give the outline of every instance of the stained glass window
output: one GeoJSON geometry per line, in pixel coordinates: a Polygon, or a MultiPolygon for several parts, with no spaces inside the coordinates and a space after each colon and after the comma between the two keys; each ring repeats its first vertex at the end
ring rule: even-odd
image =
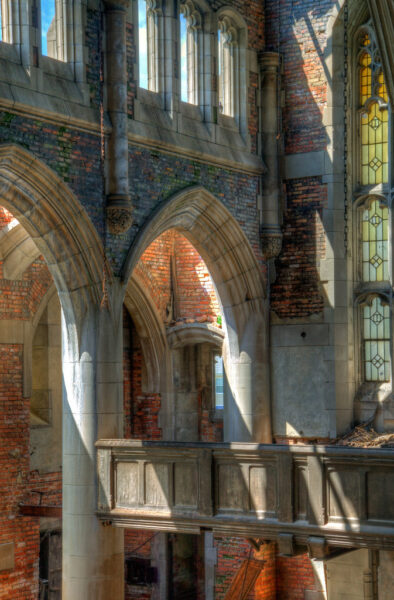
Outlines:
{"type": "Polygon", "coordinates": [[[377,61],[379,56],[375,44],[372,43],[368,34],[364,33],[361,38],[361,52],[359,60],[359,101],[361,116],[360,133],[361,185],[374,185],[388,182],[388,150],[389,134],[388,111],[387,105],[388,97],[383,72],[380,65],[377,61]]]}
{"type": "Polygon", "coordinates": [[[384,305],[379,297],[374,297],[371,304],[363,307],[363,326],[364,348],[364,357],[365,381],[390,381],[390,309],[388,305],[384,305]]]}
{"type": "Polygon", "coordinates": [[[362,213],[362,280],[366,282],[385,281],[389,281],[388,251],[388,207],[382,206],[379,201],[375,199],[369,205],[362,213]]]}
{"type": "Polygon", "coordinates": [[[372,102],[369,106],[368,111],[362,112],[361,119],[361,151],[362,185],[367,185],[385,183],[388,181],[388,110],[380,108],[378,102],[372,102]]]}
{"type": "Polygon", "coordinates": [[[372,94],[372,80],[371,59],[371,55],[367,52],[363,52],[360,58],[360,104],[363,105],[366,101],[372,94]]]}

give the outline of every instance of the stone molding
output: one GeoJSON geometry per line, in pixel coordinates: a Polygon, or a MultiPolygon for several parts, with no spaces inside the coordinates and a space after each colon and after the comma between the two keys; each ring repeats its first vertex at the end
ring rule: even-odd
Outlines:
{"type": "Polygon", "coordinates": [[[214,325],[203,323],[186,323],[167,328],[167,340],[169,345],[172,349],[194,344],[209,343],[218,347],[221,348],[225,335],[223,331],[214,325]]]}

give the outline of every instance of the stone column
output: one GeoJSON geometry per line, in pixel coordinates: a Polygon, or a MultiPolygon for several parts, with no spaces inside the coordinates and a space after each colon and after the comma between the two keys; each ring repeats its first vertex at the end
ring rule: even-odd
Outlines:
{"type": "Polygon", "coordinates": [[[253,308],[242,303],[233,313],[238,322],[246,321],[242,329],[239,325],[238,341],[229,339],[223,348],[223,354],[225,370],[225,380],[224,442],[243,442],[272,443],[269,377],[269,343],[267,319],[264,315],[264,307],[257,305],[253,308]]]}
{"type": "Polygon", "coordinates": [[[126,11],[130,0],[105,0],[106,28],[106,79],[107,107],[112,129],[108,145],[108,156],[107,173],[108,177],[107,190],[107,220],[108,228],[111,233],[118,234],[124,232],[132,225],[132,208],[129,193],[128,158],[127,88],[126,32],[126,11]]]}
{"type": "Polygon", "coordinates": [[[67,310],[67,304],[62,302],[64,312],[62,317],[63,345],[63,581],[62,600],[123,600],[124,594],[123,530],[103,526],[96,517],[97,503],[97,486],[95,441],[99,438],[123,438],[122,349],[122,330],[121,291],[119,285],[116,302],[111,311],[87,300],[80,291],[74,298],[73,309],[67,310]]]}
{"type": "Polygon", "coordinates": [[[272,52],[264,52],[259,55],[260,72],[261,112],[260,128],[261,132],[261,154],[267,170],[262,178],[262,192],[261,196],[262,222],[261,232],[262,238],[262,248],[266,259],[274,258],[279,254],[282,242],[282,235],[280,225],[280,187],[278,158],[279,120],[279,79],[280,57],[278,53],[272,52]]]}

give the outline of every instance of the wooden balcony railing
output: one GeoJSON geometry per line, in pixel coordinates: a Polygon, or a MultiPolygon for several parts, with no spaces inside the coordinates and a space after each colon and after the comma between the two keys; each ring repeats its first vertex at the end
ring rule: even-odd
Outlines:
{"type": "Polygon", "coordinates": [[[327,546],[384,548],[394,550],[394,450],[349,448],[329,446],[289,446],[248,444],[244,443],[218,444],[167,442],[141,442],[126,440],[102,440],[97,442],[99,488],[98,517],[116,526],[195,533],[206,527],[218,533],[278,540],[283,551],[291,553],[292,544],[309,545],[316,557],[327,546]]]}

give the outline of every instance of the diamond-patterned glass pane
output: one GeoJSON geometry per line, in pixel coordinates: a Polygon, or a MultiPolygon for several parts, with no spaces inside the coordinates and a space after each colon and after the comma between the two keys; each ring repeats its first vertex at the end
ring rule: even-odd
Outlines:
{"type": "Polygon", "coordinates": [[[369,166],[375,171],[377,171],[380,167],[382,164],[381,160],[376,157],[375,157],[369,162],[369,166]]]}
{"type": "Polygon", "coordinates": [[[388,305],[383,305],[380,297],[374,297],[369,305],[364,306],[363,311],[364,362],[365,381],[386,381],[390,380],[390,310],[388,305]]]}
{"type": "Polygon", "coordinates": [[[376,116],[370,121],[369,125],[372,129],[376,131],[381,124],[381,122],[376,116]]]}
{"type": "Polygon", "coordinates": [[[378,215],[376,213],[371,217],[369,218],[369,222],[375,227],[376,227],[382,222],[382,218],[378,215]]]}
{"type": "Polygon", "coordinates": [[[389,281],[388,264],[388,210],[386,206],[380,204],[379,200],[374,198],[369,200],[368,207],[362,212],[361,216],[362,242],[362,280],[367,282],[370,281],[389,281]]]}

